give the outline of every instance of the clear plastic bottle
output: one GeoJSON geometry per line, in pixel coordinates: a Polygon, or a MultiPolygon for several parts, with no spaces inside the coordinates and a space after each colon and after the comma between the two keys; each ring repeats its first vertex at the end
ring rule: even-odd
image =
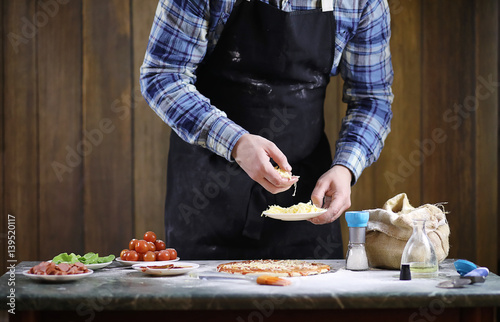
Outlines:
{"type": "Polygon", "coordinates": [[[345,216],[349,229],[349,242],[346,257],[346,269],[356,271],[369,270],[369,265],[365,248],[365,238],[366,228],[370,213],[361,211],[353,211],[351,212],[346,212],[345,216]]]}
{"type": "Polygon", "coordinates": [[[367,257],[364,243],[349,243],[346,258],[346,269],[351,270],[357,271],[362,270],[368,270],[369,266],[367,257]]]}
{"type": "Polygon", "coordinates": [[[425,226],[426,220],[420,219],[415,219],[413,222],[413,232],[404,249],[401,261],[401,265],[408,264],[410,268],[412,278],[430,278],[438,276],[438,263],[434,247],[431,241],[427,235],[425,226]]]}

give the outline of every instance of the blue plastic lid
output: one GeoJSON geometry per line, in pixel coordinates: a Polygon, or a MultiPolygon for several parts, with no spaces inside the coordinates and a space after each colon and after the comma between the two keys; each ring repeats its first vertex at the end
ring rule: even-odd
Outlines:
{"type": "Polygon", "coordinates": [[[468,277],[471,276],[480,276],[484,277],[488,276],[489,272],[488,268],[484,267],[479,267],[471,271],[464,275],[468,277]]]}
{"type": "Polygon", "coordinates": [[[463,276],[477,268],[479,267],[475,264],[467,260],[461,259],[454,261],[454,265],[458,273],[462,276],[463,276]]]}
{"type": "Polygon", "coordinates": [[[369,219],[369,212],[365,211],[350,211],[345,213],[345,218],[349,227],[366,227],[369,219]]]}

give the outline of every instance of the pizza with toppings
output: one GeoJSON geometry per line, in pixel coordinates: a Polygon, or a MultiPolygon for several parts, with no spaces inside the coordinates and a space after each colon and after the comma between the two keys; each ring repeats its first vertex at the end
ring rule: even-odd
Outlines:
{"type": "Polygon", "coordinates": [[[325,264],[305,261],[301,260],[272,260],[269,259],[265,260],[251,260],[232,262],[221,264],[217,266],[217,272],[224,272],[233,274],[252,275],[258,275],[263,274],[275,276],[290,276],[288,277],[314,275],[324,273],[330,271],[330,266],[325,264]]]}

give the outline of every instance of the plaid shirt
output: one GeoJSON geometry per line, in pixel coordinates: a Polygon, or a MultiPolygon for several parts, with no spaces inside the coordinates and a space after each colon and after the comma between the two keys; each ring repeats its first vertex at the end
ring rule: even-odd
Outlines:
{"type": "MultiPolygon", "coordinates": [[[[197,66],[213,51],[236,0],[160,0],[155,16],[144,61],[141,70],[141,87],[144,97],[155,112],[186,142],[204,147],[232,162],[231,152],[238,139],[247,131],[229,119],[225,113],[211,104],[209,100],[198,92],[195,86],[197,66]]],[[[340,74],[344,80],[343,101],[348,104],[347,114],[343,119],[333,163],[343,165],[351,170],[356,181],[363,170],[378,158],[390,129],[392,94],[391,88],[393,75],[389,46],[390,30],[390,18],[387,0],[334,0],[333,13],[336,23],[334,63],[330,75],[340,74]]],[[[309,0],[262,0],[285,11],[307,10],[321,8],[321,1],[309,0]]]]}

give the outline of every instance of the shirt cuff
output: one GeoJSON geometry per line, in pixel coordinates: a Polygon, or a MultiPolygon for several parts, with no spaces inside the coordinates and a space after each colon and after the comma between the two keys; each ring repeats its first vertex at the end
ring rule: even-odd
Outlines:
{"type": "Polygon", "coordinates": [[[351,185],[354,185],[357,181],[365,167],[366,167],[367,161],[365,154],[362,149],[359,145],[346,142],[337,143],[336,150],[332,166],[337,165],[341,165],[346,167],[352,172],[353,176],[352,180],[351,185]]]}
{"type": "Polygon", "coordinates": [[[206,143],[209,150],[223,157],[229,161],[234,161],[231,155],[233,149],[236,143],[243,134],[250,133],[244,129],[240,126],[229,119],[227,117],[219,116],[211,126],[208,134],[206,143]]]}

